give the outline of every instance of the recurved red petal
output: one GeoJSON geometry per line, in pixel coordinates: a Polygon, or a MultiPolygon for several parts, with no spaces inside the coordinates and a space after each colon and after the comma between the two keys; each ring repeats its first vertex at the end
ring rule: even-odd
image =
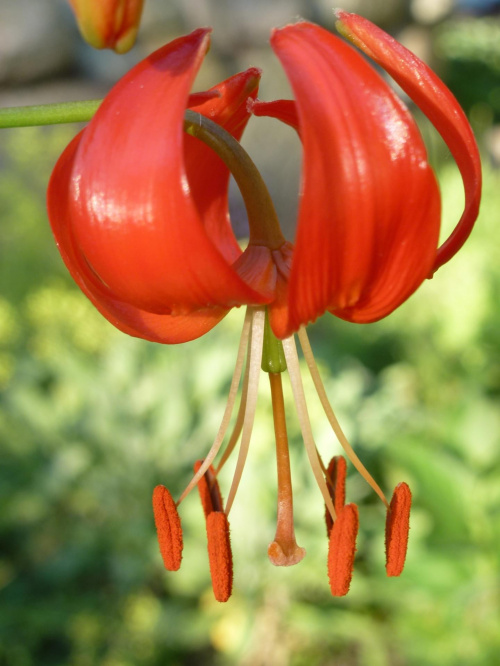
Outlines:
{"type": "Polygon", "coordinates": [[[434,271],[451,259],[467,239],[478,215],[482,184],[480,154],[471,127],[461,107],[451,92],[429,67],[411,52],[382,30],[364,18],[341,10],[336,10],[338,29],[359,48],[386,70],[432,122],[445,141],[457,163],[463,179],[465,192],[465,208],[456,228],[448,239],[439,249],[432,270],[434,271]]]}
{"type": "Polygon", "coordinates": [[[150,56],[129,72],[110,92],[82,136],[74,155],[67,204],[72,232],[84,258],[117,300],[149,313],[184,315],[195,310],[206,310],[212,307],[226,309],[238,304],[257,303],[269,300],[249,287],[229,264],[213,242],[203,225],[188,182],[184,161],[183,118],[191,85],[208,45],[207,30],[198,30],[187,36],[175,40],[150,56]]]}
{"type": "MultiPolygon", "coordinates": [[[[304,152],[299,217],[288,292],[288,317],[272,323],[275,333],[283,338],[328,310],[340,317],[355,322],[375,321],[385,316],[401,304],[420,284],[428,274],[435,259],[440,219],[440,197],[434,175],[428,164],[424,145],[416,125],[405,107],[381,78],[354,49],[322,28],[305,21],[274,31],[270,41],[282,63],[294,91],[304,152]]],[[[290,123],[289,108],[275,109],[273,115],[288,114],[282,120],[290,123]]]]}
{"type": "Polygon", "coordinates": [[[108,321],[120,330],[130,335],[155,342],[172,344],[186,342],[201,336],[213,328],[227,313],[227,309],[213,308],[195,311],[187,315],[172,316],[151,313],[121,301],[97,276],[91,269],[74,237],[71,221],[71,210],[68,201],[73,160],[82,136],[81,132],[68,146],[58,161],[49,183],[47,201],[49,216],[54,236],[62,258],[76,283],[94,305],[108,321]]]}
{"type": "Polygon", "coordinates": [[[265,116],[275,118],[289,125],[299,132],[299,122],[296,104],[293,100],[278,100],[267,102],[261,100],[257,100],[249,106],[254,116],[265,116]]]}

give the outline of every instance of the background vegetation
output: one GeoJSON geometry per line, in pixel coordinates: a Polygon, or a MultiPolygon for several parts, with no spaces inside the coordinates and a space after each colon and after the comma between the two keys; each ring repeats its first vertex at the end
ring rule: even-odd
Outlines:
{"type": "MultiPolygon", "coordinates": [[[[309,551],[303,563],[290,569],[274,569],[265,554],[274,533],[276,480],[268,389],[263,380],[249,460],[231,517],[236,592],[226,605],[217,604],[211,594],[203,516],[194,492],[181,507],[185,536],[185,556],[180,572],[168,575],[161,567],[150,506],[152,488],[162,482],[176,495],[189,479],[193,461],[204,455],[219,424],[232,369],[243,312],[234,312],[209,335],[186,346],[168,348],[128,338],[106,323],[69,280],[52,240],[45,213],[44,194],[51,167],[77,128],[2,130],[0,197],[0,448],[0,665],[5,666],[155,666],[188,664],[302,666],[494,666],[500,652],[499,609],[500,477],[500,334],[500,179],[485,151],[485,194],[478,226],[462,253],[391,317],[370,327],[349,325],[326,316],[309,331],[333,405],[360,455],[388,493],[400,479],[409,482],[414,494],[409,557],[401,579],[385,578],[383,546],[384,511],[355,474],[348,475],[348,499],[360,505],[361,527],[355,573],[349,596],[333,600],[328,589],[322,501],[311,476],[288,391],[287,397],[296,501],[298,542],[309,551]]],[[[491,86],[499,88],[498,59],[493,59],[485,85],[467,69],[467,79],[478,88],[464,88],[464,102],[478,122],[482,138],[498,115],[491,86]]],[[[454,80],[460,81],[460,62],[483,70],[492,53],[470,46],[474,31],[456,32],[450,22],[440,33],[454,80]]],[[[425,126],[442,185],[446,231],[460,214],[463,196],[459,174],[425,126]]],[[[339,451],[309,382],[307,388],[316,437],[326,458],[339,451]]],[[[227,494],[230,476],[224,475],[223,488],[227,494]]]]}

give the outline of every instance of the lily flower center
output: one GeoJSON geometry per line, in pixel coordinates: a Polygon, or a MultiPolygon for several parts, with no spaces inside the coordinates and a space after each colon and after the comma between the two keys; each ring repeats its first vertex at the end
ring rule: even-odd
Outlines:
{"type": "MultiPolygon", "coordinates": [[[[179,552],[183,545],[168,543],[173,533],[179,541],[180,523],[176,509],[196,485],[199,491],[207,523],[208,550],[215,596],[220,601],[226,601],[231,592],[233,571],[230,547],[228,517],[232,508],[247,458],[255,416],[261,369],[268,373],[270,383],[276,448],[277,472],[277,521],[275,537],[268,549],[268,557],[274,566],[290,566],[300,562],[307,552],[296,543],[293,513],[293,496],[285,408],[282,385],[282,373],[288,372],[305,448],[314,476],[325,503],[327,528],[330,540],[328,567],[331,591],[335,595],[345,595],[349,589],[356,547],[358,512],[354,504],[345,505],[345,488],[346,468],[343,456],[335,456],[327,467],[322,460],[315,443],[305,397],[296,345],[293,335],[280,341],[273,334],[265,307],[248,307],[246,313],[228,398],[221,424],[211,448],[204,459],[196,463],[194,475],[175,504],[169,499],[161,502],[160,514],[154,509],[162,553],[179,552]],[[239,442],[239,449],[232,481],[225,505],[219,492],[218,475],[239,442]],[[226,439],[239,390],[241,384],[240,404],[231,433],[226,439]],[[163,516],[164,505],[169,509],[167,517],[163,516]],[[221,452],[218,464],[213,463],[221,452]]],[[[387,509],[386,542],[388,575],[400,575],[405,559],[411,494],[406,484],[398,485],[390,505],[379,486],[357,456],[342,430],[328,400],[304,327],[297,333],[303,353],[323,408],[335,434],[347,457],[380,498],[387,509]]],[[[162,498],[169,491],[160,486],[162,498]]],[[[181,565],[179,556],[176,561],[176,569],[181,565]]]]}

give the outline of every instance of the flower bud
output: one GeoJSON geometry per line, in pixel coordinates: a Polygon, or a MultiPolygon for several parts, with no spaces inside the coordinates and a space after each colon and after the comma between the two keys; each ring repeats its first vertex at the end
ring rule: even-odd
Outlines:
{"type": "Polygon", "coordinates": [[[93,47],[99,49],[108,48],[113,49],[118,53],[124,53],[131,49],[135,41],[139,25],[144,0],[68,0],[75,13],[80,31],[85,40],[93,47]]]}

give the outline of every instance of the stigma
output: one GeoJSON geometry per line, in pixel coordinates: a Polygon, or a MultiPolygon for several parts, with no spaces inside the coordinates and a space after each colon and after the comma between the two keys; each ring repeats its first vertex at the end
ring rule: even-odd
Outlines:
{"type": "Polygon", "coordinates": [[[197,486],[206,523],[208,556],[214,596],[220,603],[230,599],[233,586],[233,560],[231,551],[229,517],[247,459],[255,417],[259,384],[263,370],[269,375],[276,450],[277,480],[276,533],[267,550],[269,561],[276,566],[292,566],[302,561],[306,554],[306,549],[297,544],[294,525],[292,480],[282,380],[283,373],[288,372],[304,445],[313,475],[324,502],[328,545],[327,572],[332,596],[345,596],[349,590],[354,567],[359,520],[358,507],[352,503],[346,504],[347,458],[380,499],[386,510],[385,548],[387,576],[399,576],[403,570],[408,543],[411,491],[405,482],[398,484],[389,503],[378,484],[364,466],[348,441],[329,402],[305,329],[301,328],[297,334],[305,361],[326,416],[346,457],[337,454],[325,465],[316,446],[308,411],[294,335],[279,341],[272,332],[265,308],[248,306],[245,317],[227,402],[220,426],[213,443],[205,458],[195,463],[193,476],[176,502],[165,486],[156,486],[153,495],[153,507],[160,550],[165,568],[170,571],[177,571],[181,565],[183,545],[182,530],[178,507],[191,491],[197,486]],[[217,476],[239,443],[239,448],[232,482],[224,503],[217,476]],[[240,392],[240,403],[231,433],[227,436],[237,397],[240,392]]]}

